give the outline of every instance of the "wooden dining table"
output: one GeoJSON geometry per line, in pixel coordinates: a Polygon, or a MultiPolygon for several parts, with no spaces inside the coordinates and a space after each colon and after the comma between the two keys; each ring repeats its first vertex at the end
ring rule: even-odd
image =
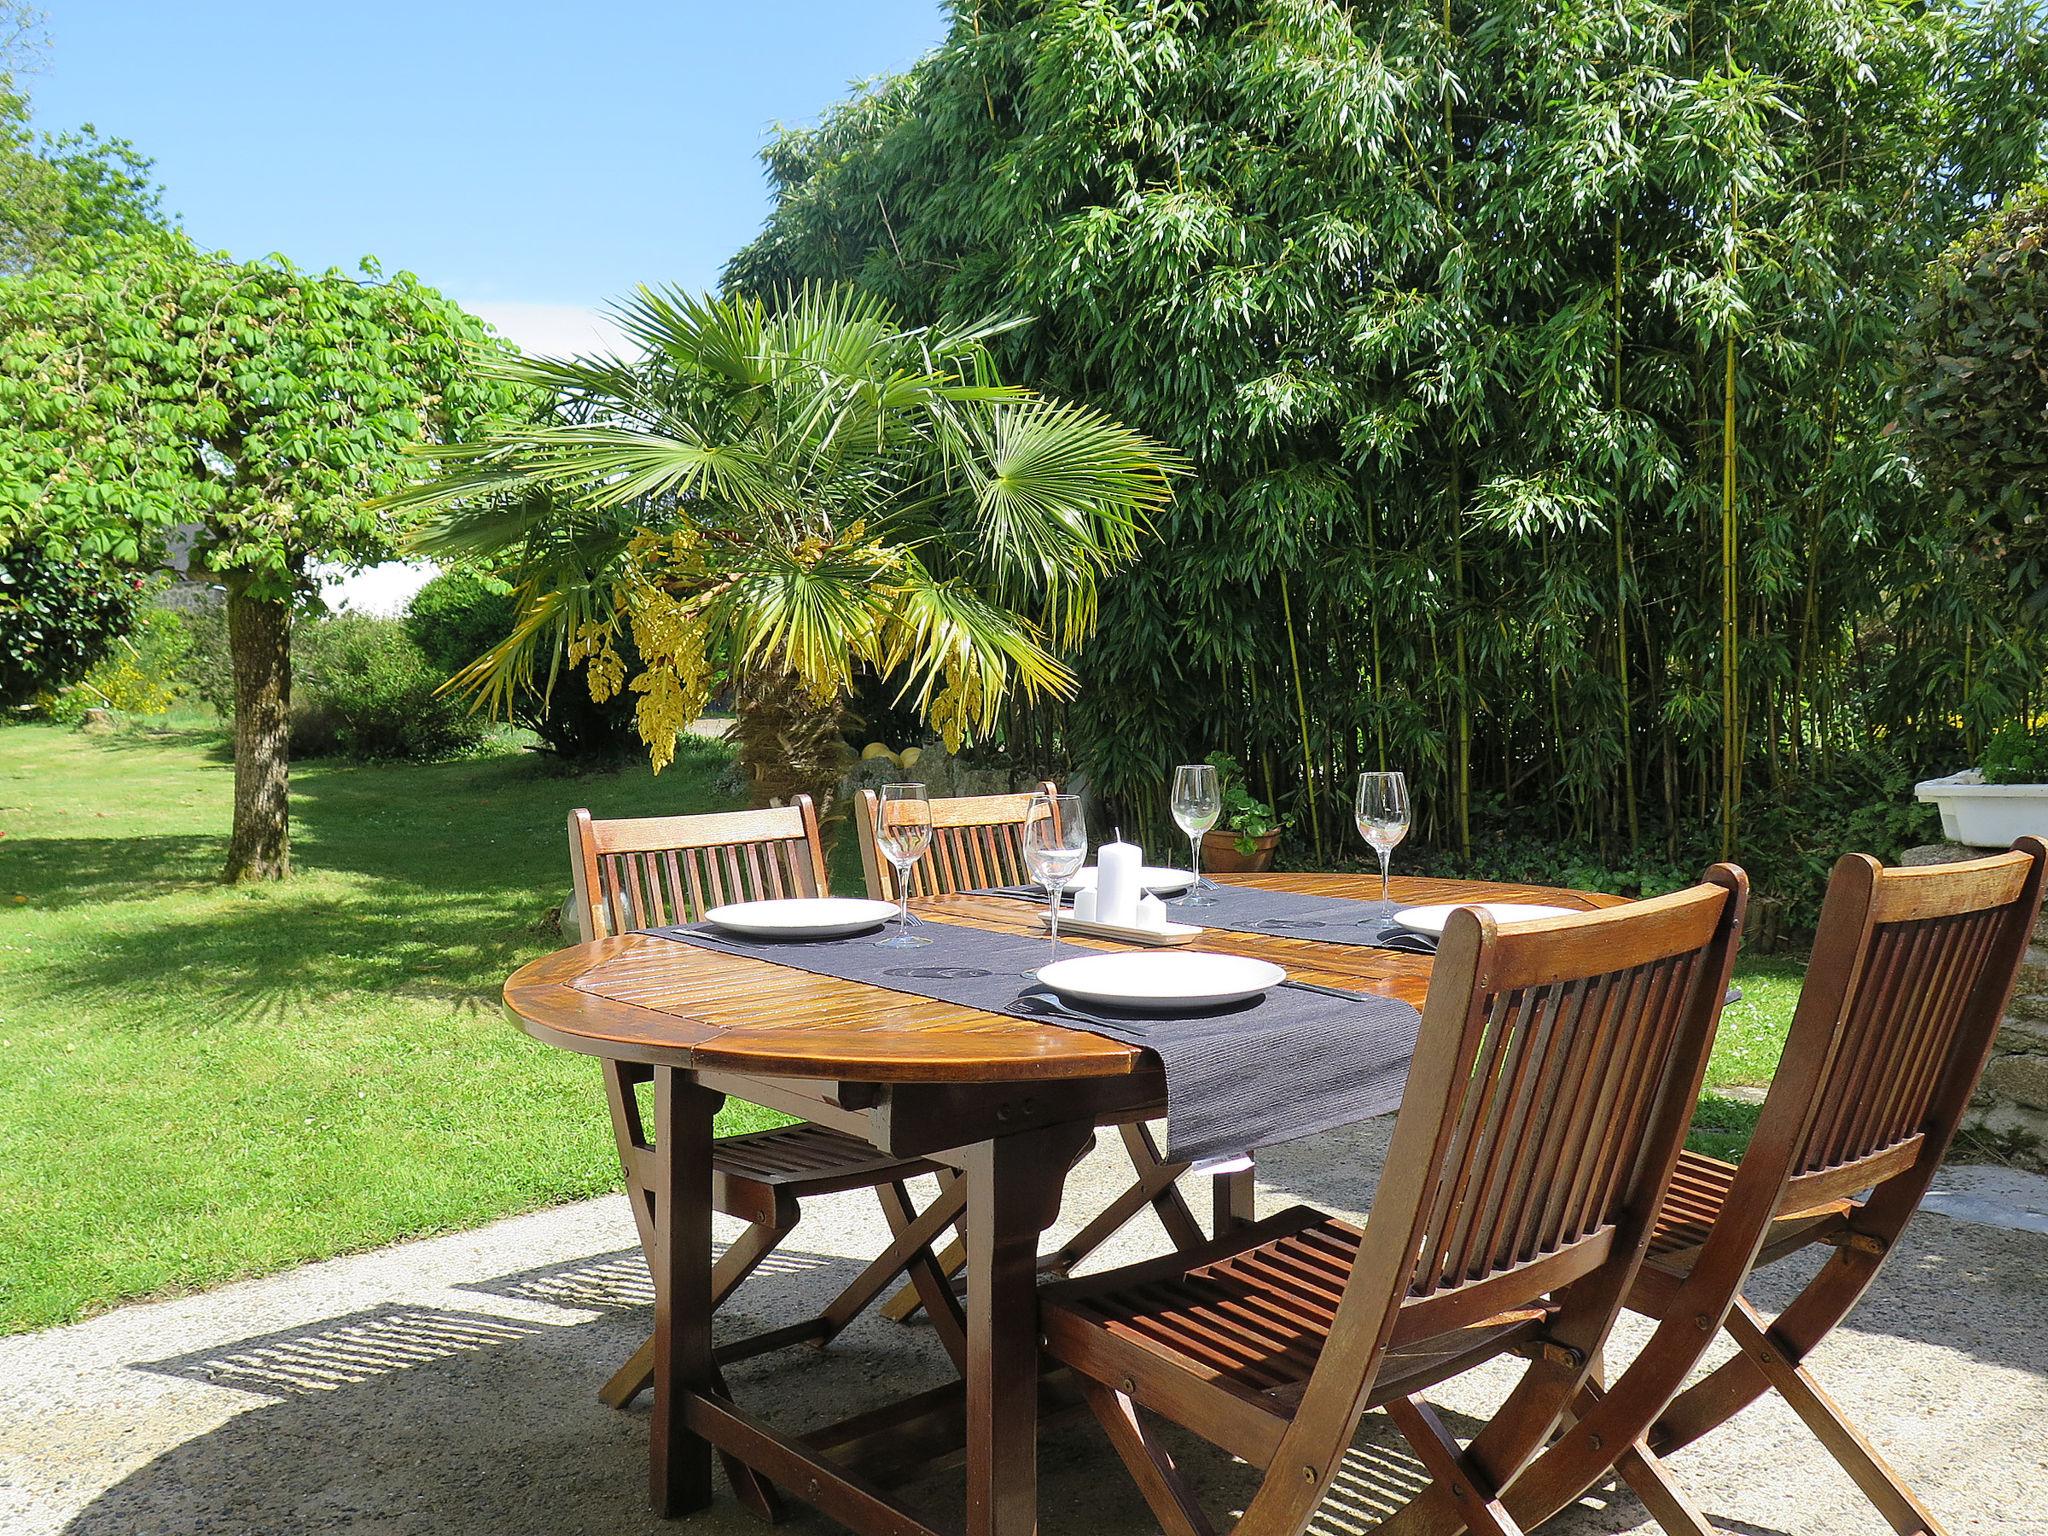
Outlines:
{"type": "MultiPolygon", "coordinates": [[[[741,1477],[758,1477],[849,1526],[879,1536],[934,1536],[862,1466],[947,1417],[965,1442],[966,1536],[1031,1536],[1035,1529],[1039,1360],[1034,1298],[1040,1237],[1057,1217],[1066,1176],[1096,1129],[1167,1112],[1161,1063],[1151,1052],[1076,1028],[996,1014],[647,935],[629,934],[563,949],[522,967],[504,985],[505,1010],[517,1026],[548,1045],[654,1068],[655,1142],[642,1173],[656,1206],[648,1257],[655,1297],[655,1366],[650,1458],[650,1501],[663,1516],[683,1515],[710,1502],[714,1453],[741,1477]],[[967,1185],[964,1390],[956,1384],[799,1437],[776,1428],[728,1395],[712,1353],[711,1314],[713,1119],[727,1094],[864,1137],[884,1152],[957,1169],[967,1185]]],[[[1269,959],[1303,980],[1422,1003],[1433,963],[1428,955],[1211,929],[1190,948],[1269,959]]],[[[1534,886],[1408,878],[1392,882],[1399,905],[1515,900],[1589,909],[1620,898],[1534,886]]],[[[916,906],[927,921],[1020,933],[1041,932],[1043,908],[1000,896],[931,897],[916,906]]],[[[1377,900],[1377,875],[1277,874],[1226,878],[1270,889],[1377,900]]],[[[1251,1178],[1219,1180],[1218,1224],[1251,1220],[1251,1178]]],[[[922,954],[944,964],[943,930],[927,929],[937,941],[922,954]]]]}

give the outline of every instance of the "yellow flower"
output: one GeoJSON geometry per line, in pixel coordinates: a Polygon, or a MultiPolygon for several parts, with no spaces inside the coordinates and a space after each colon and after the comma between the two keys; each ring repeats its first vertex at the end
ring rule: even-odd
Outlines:
{"type": "Polygon", "coordinates": [[[633,679],[632,690],[642,695],[635,708],[636,727],[643,741],[648,745],[653,769],[657,774],[673,760],[676,742],[682,731],[700,716],[709,698],[710,682],[708,666],[693,675],[681,675],[669,666],[652,666],[633,679]]]}

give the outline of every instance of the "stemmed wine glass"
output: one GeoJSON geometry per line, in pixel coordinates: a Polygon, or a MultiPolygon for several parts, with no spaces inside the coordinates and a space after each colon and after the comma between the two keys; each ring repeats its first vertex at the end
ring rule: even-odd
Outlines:
{"type": "Polygon", "coordinates": [[[1034,794],[1027,807],[1022,829],[1021,844],[1024,860],[1033,878],[1049,892],[1050,911],[1051,961],[1059,959],[1059,919],[1062,890],[1086,862],[1088,844],[1081,797],[1073,794],[1034,794]]]}
{"type": "Polygon", "coordinates": [[[1409,827],[1411,814],[1409,797],[1404,774],[1397,772],[1367,772],[1361,774],[1355,804],[1356,823],[1361,834],[1377,853],[1382,873],[1381,917],[1390,917],[1394,910],[1390,895],[1389,867],[1392,850],[1404,839],[1409,827]]]}
{"type": "Polygon", "coordinates": [[[1176,767],[1171,794],[1171,810],[1175,822],[1191,840],[1191,884],[1179,904],[1185,906],[1215,905],[1215,898],[1204,894],[1204,884],[1200,872],[1200,847],[1202,836],[1214,826],[1220,816],[1222,805],[1217,769],[1207,764],[1193,764],[1176,767]]]}
{"type": "Polygon", "coordinates": [[[926,786],[920,783],[883,785],[879,792],[876,830],[879,847],[894,869],[900,899],[899,922],[893,934],[878,941],[878,947],[901,948],[929,946],[931,938],[910,933],[908,901],[910,872],[932,841],[932,821],[926,786]]]}

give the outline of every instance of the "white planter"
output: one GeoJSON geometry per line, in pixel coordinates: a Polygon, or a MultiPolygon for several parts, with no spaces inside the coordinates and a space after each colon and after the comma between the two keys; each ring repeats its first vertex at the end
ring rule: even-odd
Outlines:
{"type": "Polygon", "coordinates": [[[2007,848],[2020,836],[2030,834],[2048,837],[2048,784],[1989,785],[1983,782],[1980,773],[1973,769],[1915,785],[1917,800],[1938,805],[1945,838],[1973,847],[2007,848]]]}

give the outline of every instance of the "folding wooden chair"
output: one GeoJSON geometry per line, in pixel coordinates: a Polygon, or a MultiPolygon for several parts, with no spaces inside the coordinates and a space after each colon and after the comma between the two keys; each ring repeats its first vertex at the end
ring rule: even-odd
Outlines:
{"type": "MultiPolygon", "coordinates": [[[[1531,1525],[1593,1486],[1616,1447],[1627,1447],[1618,1468],[1667,1532],[1696,1536],[1713,1530],[1659,1459],[1720,1426],[1769,1389],[1779,1392],[1899,1536],[1940,1536],[1941,1526],[1816,1382],[1803,1362],[1869,1288],[1935,1176],[1983,1072],[2040,910],[2048,845],[2030,836],[2008,853],[1964,863],[1888,870],[1864,855],[1844,856],[1833,872],[1793,1025],[1753,1138],[1739,1167],[1692,1153],[1682,1157],[1627,1305],[1660,1321],[1649,1343],[1611,1387],[1590,1386],[1579,1423],[1507,1490],[1508,1509],[1531,1525]],[[1774,1322],[1767,1321],[1740,1294],[1749,1272],[1818,1243],[1833,1248],[1831,1259],[1774,1322]],[[1740,1352],[1688,1389],[1681,1390],[1719,1330],[1725,1330],[1740,1352]]],[[[1456,1515],[1439,1499],[1430,1531],[1454,1531],[1456,1515]]]]}
{"type": "Polygon", "coordinates": [[[1658,1200],[1677,1163],[1731,972],[1748,882],[1740,870],[1721,864],[1689,891],[1600,911],[1503,927],[1472,908],[1454,913],[1440,948],[1392,1144],[1364,1231],[1302,1206],[1185,1253],[1049,1288],[1041,1294],[1047,1352],[1082,1378],[1084,1393],[1168,1536],[1195,1536],[1211,1527],[1142,1412],[1162,1415],[1265,1471],[1237,1529],[1244,1536],[1299,1536],[1334,1477],[1364,1409],[1383,1406],[1422,1464],[1427,1489],[1375,1529],[1403,1530],[1420,1501],[1439,1493],[1467,1529],[1493,1536],[1519,1532],[1498,1491],[1549,1439],[1589,1380],[1651,1236],[1658,1200]],[[1436,1383],[1510,1351],[1530,1362],[1497,1411],[1470,1443],[1461,1446],[1419,1394],[1436,1383]]]}
{"type": "MultiPolygon", "coordinates": [[[[911,868],[909,886],[913,898],[1031,882],[1021,845],[1022,825],[1033,793],[1057,793],[1049,780],[1027,792],[930,800],[934,836],[929,851],[911,868]]],[[[1064,1275],[1149,1205],[1177,1247],[1197,1246],[1206,1238],[1175,1182],[1188,1165],[1166,1163],[1149,1128],[1141,1122],[1118,1127],[1137,1174],[1135,1181],[1042,1264],[1047,1272],[1064,1275]]],[[[856,823],[869,895],[877,899],[898,900],[895,872],[879,848],[876,792],[863,789],[855,799],[856,823]]],[[[884,1314],[901,1322],[919,1310],[919,1292],[905,1286],[883,1308],[884,1314]]],[[[956,1240],[939,1257],[949,1276],[964,1265],[965,1251],[956,1240]]]]}
{"type": "MultiPolygon", "coordinates": [[[[913,1292],[932,1313],[940,1339],[958,1364],[964,1353],[964,1317],[930,1246],[962,1213],[966,1188],[954,1173],[923,1161],[892,1158],[859,1139],[816,1124],[800,1124],[719,1139],[713,1151],[713,1207],[751,1224],[714,1265],[711,1302],[716,1308],[796,1227],[805,1197],[873,1187],[892,1231],[892,1241],[818,1316],[718,1346],[716,1357],[721,1364],[800,1342],[823,1347],[898,1278],[908,1274],[913,1292]],[[914,1208],[905,1181],[925,1173],[940,1176],[940,1195],[920,1213],[914,1208]]],[[[599,821],[582,808],[569,813],[576,916],[585,941],[630,931],[691,921],[702,911],[732,901],[827,894],[828,882],[815,812],[808,796],[787,807],[710,815],[599,821]]],[[[646,1169],[652,1147],[635,1088],[653,1077],[651,1067],[606,1061],[604,1084],[642,1246],[653,1251],[655,1211],[646,1169]]],[[[653,1346],[651,1339],[606,1383],[601,1396],[621,1408],[652,1382],[653,1346]]]]}

